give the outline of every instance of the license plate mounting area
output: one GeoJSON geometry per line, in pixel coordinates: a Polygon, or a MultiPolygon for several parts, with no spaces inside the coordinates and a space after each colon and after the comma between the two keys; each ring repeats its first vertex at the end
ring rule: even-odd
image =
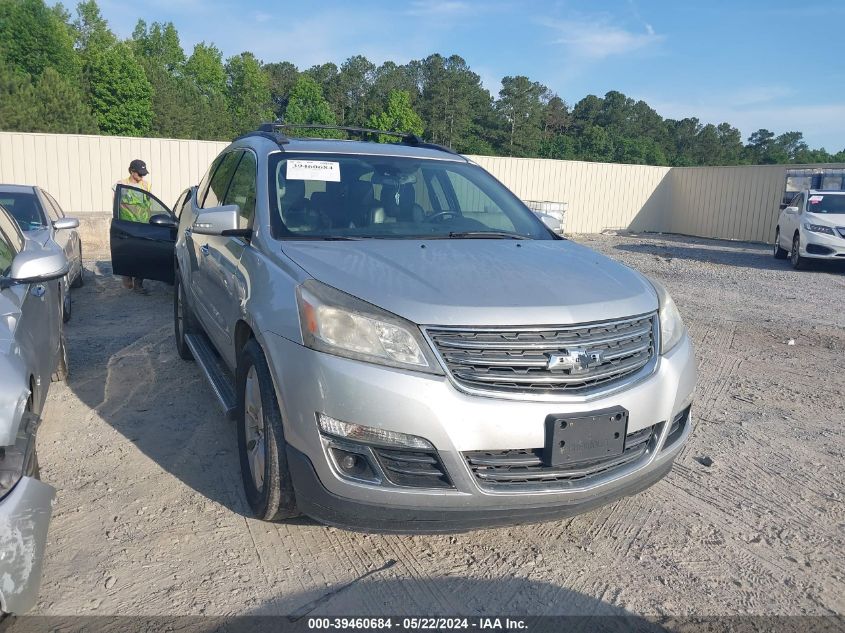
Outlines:
{"type": "Polygon", "coordinates": [[[545,444],[543,454],[543,461],[546,466],[557,467],[608,459],[621,455],[624,451],[628,420],[628,411],[622,407],[613,407],[606,409],[574,414],[549,414],[545,421],[545,444]]]}

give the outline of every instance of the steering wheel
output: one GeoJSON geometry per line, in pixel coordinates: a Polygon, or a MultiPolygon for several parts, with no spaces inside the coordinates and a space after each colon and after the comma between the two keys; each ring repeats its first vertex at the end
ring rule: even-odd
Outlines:
{"type": "Polygon", "coordinates": [[[434,214],[425,219],[425,223],[430,223],[446,217],[457,217],[460,215],[456,212],[447,210],[446,211],[442,211],[434,214]]]}

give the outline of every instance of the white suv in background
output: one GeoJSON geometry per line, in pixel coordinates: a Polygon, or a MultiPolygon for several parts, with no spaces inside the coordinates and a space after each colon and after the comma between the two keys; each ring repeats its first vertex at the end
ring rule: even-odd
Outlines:
{"type": "Polygon", "coordinates": [[[834,260],[845,261],[845,191],[828,191],[806,190],[797,194],[786,208],[782,209],[777,225],[773,253],[775,258],[782,259],[789,257],[794,268],[804,268],[806,258],[834,260]]]}

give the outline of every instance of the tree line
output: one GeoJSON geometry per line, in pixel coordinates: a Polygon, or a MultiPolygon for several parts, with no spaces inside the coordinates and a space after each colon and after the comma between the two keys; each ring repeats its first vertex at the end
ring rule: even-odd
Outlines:
{"type": "Polygon", "coordinates": [[[388,61],[378,66],[363,56],[352,56],[340,65],[328,63],[301,70],[288,61],[264,63],[248,51],[226,58],[214,44],[199,42],[187,56],[174,24],[139,20],[130,38],[121,41],[110,29],[95,0],[79,2],[73,15],[60,4],[50,7],[42,0],[0,0],[0,130],[228,140],[266,121],[282,119],[289,123],[335,124],[411,132],[464,153],[676,166],[845,162],[845,149],[835,154],[808,147],[800,131],[777,134],[762,128],[743,141],[740,131],[728,123],[704,124],[696,118],[665,119],[646,103],[612,90],[602,97],[589,95],[572,105],[540,83],[523,76],[505,76],[495,98],[461,57],[435,54],[403,65],[388,61]]]}

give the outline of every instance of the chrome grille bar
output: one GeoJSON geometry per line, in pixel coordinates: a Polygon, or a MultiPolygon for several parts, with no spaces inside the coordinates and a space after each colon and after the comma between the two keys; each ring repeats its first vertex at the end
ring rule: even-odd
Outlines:
{"type": "Polygon", "coordinates": [[[456,382],[467,389],[488,392],[543,394],[583,394],[620,385],[632,380],[656,361],[657,323],[656,313],[614,321],[552,327],[471,328],[433,327],[425,329],[445,367],[456,382]],[[585,365],[550,369],[550,354],[572,355],[585,359],[585,365]]]}

